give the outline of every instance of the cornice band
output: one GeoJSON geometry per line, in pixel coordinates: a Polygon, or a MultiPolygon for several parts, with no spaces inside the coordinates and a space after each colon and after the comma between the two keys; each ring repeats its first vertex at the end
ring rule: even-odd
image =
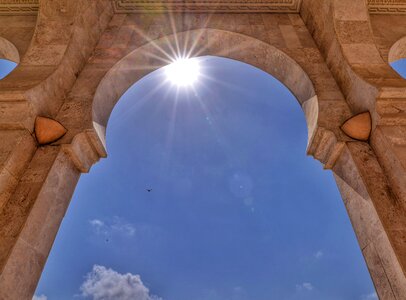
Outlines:
{"type": "MultiPolygon", "coordinates": [[[[302,0],[112,0],[115,13],[151,13],[174,12],[209,13],[299,13],[302,0]]],[[[39,7],[39,0],[0,0],[0,15],[33,15],[37,14],[39,7]]],[[[371,14],[406,14],[406,0],[368,0],[369,10],[371,14]]]]}

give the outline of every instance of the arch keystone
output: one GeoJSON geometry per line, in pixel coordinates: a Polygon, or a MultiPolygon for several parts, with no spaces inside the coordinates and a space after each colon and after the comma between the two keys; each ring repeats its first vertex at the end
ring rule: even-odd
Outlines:
{"type": "Polygon", "coordinates": [[[341,129],[345,134],[354,139],[362,141],[366,141],[369,139],[372,129],[372,121],[370,113],[369,112],[364,112],[356,115],[352,117],[345,121],[341,127],[341,129]]]}
{"type": "Polygon", "coordinates": [[[56,141],[62,137],[68,131],[62,124],[57,121],[50,118],[37,116],[39,117],[36,117],[34,129],[35,131],[35,136],[39,144],[42,145],[48,144],[56,141]]]}

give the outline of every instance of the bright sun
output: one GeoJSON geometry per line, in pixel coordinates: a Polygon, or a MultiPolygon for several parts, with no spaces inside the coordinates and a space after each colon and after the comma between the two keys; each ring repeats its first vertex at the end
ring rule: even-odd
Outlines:
{"type": "Polygon", "coordinates": [[[181,58],[176,60],[165,68],[166,75],[169,80],[174,84],[178,86],[190,86],[194,84],[197,80],[200,74],[200,68],[198,60],[193,58],[181,58]]]}

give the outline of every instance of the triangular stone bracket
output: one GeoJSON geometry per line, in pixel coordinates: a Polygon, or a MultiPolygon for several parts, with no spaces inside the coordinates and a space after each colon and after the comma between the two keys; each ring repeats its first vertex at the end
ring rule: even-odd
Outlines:
{"type": "Polygon", "coordinates": [[[341,127],[341,130],[348,136],[353,139],[364,141],[368,141],[372,130],[372,121],[371,116],[369,112],[363,112],[352,117],[345,121],[341,127]]]}
{"type": "Polygon", "coordinates": [[[50,118],[38,116],[35,120],[35,124],[34,128],[35,136],[37,140],[38,144],[43,145],[49,144],[56,141],[66,134],[67,130],[62,124],[57,121],[50,118]]]}

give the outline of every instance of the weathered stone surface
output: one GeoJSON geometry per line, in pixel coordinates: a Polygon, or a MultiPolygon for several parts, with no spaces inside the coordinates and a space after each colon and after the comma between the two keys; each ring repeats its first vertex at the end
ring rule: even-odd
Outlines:
{"type": "Polygon", "coordinates": [[[69,203],[80,174],[66,154],[57,147],[49,147],[38,150],[28,170],[32,175],[39,176],[40,183],[33,185],[29,174],[24,176],[17,189],[30,191],[24,199],[24,209],[29,210],[28,218],[23,218],[24,214],[18,213],[11,205],[19,205],[14,200],[1,212],[2,228],[0,235],[0,241],[11,240],[5,236],[15,235],[19,230],[18,239],[13,248],[11,243],[7,244],[0,242],[1,253],[8,254],[8,262],[4,263],[5,256],[0,256],[2,260],[0,276],[0,299],[31,299],[45,262],[69,203]],[[15,222],[4,223],[11,219],[15,222]]]}
{"type": "MultiPolygon", "coordinates": [[[[384,176],[377,175],[380,171],[375,158],[371,157],[371,162],[366,161],[364,155],[368,152],[367,145],[361,145],[364,143],[356,142],[344,148],[340,157],[337,161],[333,169],[335,177],[360,245],[367,263],[368,268],[377,290],[380,299],[401,299],[406,293],[406,287],[404,283],[404,273],[391,243],[385,231],[386,227],[384,222],[391,222],[387,219],[382,220],[382,214],[379,213],[379,204],[375,203],[380,200],[376,198],[376,194],[372,191],[373,187],[365,185],[365,182],[372,181],[378,186],[386,180],[384,176]],[[372,169],[368,164],[376,165],[372,169]],[[360,155],[358,154],[364,151],[365,154],[360,155]]],[[[406,218],[401,213],[397,217],[406,218]]],[[[385,209],[390,210],[390,204],[385,209]]]]}
{"type": "MultiPolygon", "coordinates": [[[[115,13],[153,13],[170,11],[173,12],[234,12],[270,12],[279,13],[283,12],[290,13],[298,13],[302,0],[264,0],[260,1],[250,0],[222,0],[218,1],[208,0],[201,0],[197,3],[193,2],[189,3],[181,0],[167,0],[163,1],[157,0],[113,0],[115,13]]],[[[36,14],[39,8],[39,0],[2,0],[0,3],[0,15],[25,15],[36,14]]],[[[401,0],[368,0],[370,14],[406,14],[406,4],[401,0]]]]}
{"type": "Polygon", "coordinates": [[[0,0],[0,57],[20,62],[17,68],[0,83],[0,208],[0,299],[30,299],[81,171],[86,173],[99,158],[106,156],[105,133],[110,113],[121,96],[129,87],[154,70],[167,64],[169,60],[164,52],[173,54],[177,42],[194,56],[213,55],[226,57],[250,64],[274,76],[289,88],[303,108],[308,126],[308,153],[333,170],[345,204],[380,299],[402,300],[406,294],[406,83],[387,63],[406,55],[406,19],[403,15],[406,5],[403,0],[388,1],[384,0],[286,0],[228,0],[220,1],[202,0],[198,7],[194,1],[149,1],[147,12],[139,0],[59,0],[47,1],[27,0],[0,0]],[[59,125],[58,134],[46,125],[42,139],[38,127],[34,132],[35,118],[41,114],[62,123],[68,131],[61,137],[64,131],[59,125]],[[35,134],[41,143],[53,142],[52,146],[36,147],[35,134]],[[369,110],[370,115],[350,117],[369,110]],[[154,14],[156,10],[172,12],[154,14]]]}

